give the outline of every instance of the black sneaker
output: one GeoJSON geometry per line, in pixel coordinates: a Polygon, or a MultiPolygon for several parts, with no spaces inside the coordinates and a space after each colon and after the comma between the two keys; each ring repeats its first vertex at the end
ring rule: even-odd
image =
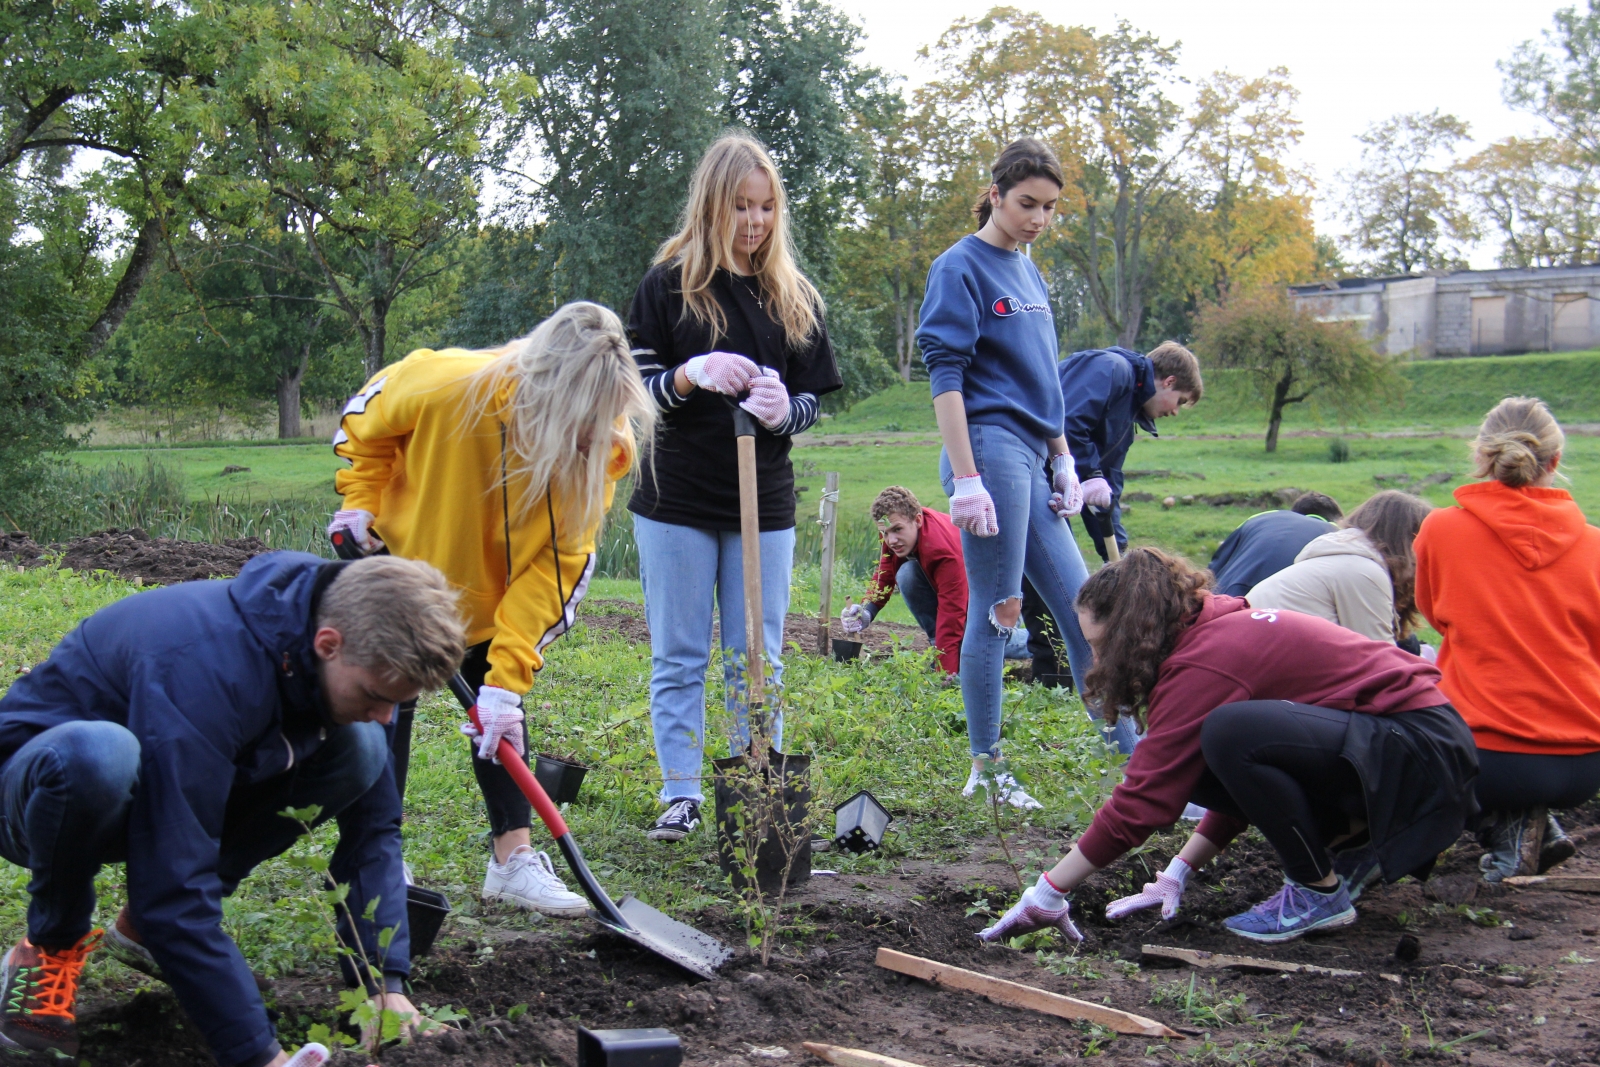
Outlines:
{"type": "Polygon", "coordinates": [[[1553,814],[1547,816],[1546,830],[1538,859],[1538,873],[1543,874],[1550,868],[1570,859],[1576,852],[1576,845],[1565,833],[1553,814]]]}
{"type": "Polygon", "coordinates": [[[1381,877],[1382,871],[1375,849],[1370,843],[1357,848],[1335,853],[1333,859],[1334,872],[1343,880],[1351,902],[1356,902],[1366,888],[1381,877]]]}
{"type": "Polygon", "coordinates": [[[700,823],[700,802],[689,798],[677,798],[669,802],[668,808],[657,820],[654,827],[647,834],[648,839],[660,841],[677,841],[683,839],[695,830],[700,823]]]}

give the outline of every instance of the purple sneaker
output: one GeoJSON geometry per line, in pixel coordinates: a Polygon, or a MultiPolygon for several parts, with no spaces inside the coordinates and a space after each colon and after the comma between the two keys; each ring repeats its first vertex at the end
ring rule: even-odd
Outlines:
{"type": "Polygon", "coordinates": [[[1254,941],[1277,942],[1295,939],[1313,930],[1343,926],[1355,922],[1357,914],[1343,880],[1338,880],[1332,893],[1321,893],[1286,878],[1283,888],[1272,897],[1247,911],[1224,920],[1223,925],[1231,932],[1254,941]]]}

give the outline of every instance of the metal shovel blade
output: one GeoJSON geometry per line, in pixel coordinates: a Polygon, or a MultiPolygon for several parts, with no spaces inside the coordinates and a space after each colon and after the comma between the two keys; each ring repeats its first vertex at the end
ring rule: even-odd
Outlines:
{"type": "Polygon", "coordinates": [[[594,909],[589,912],[590,916],[613,932],[707,980],[716,979],[716,970],[732,956],[732,949],[718,940],[664,914],[629,894],[619,902],[618,908],[627,925],[618,925],[594,909]]]}

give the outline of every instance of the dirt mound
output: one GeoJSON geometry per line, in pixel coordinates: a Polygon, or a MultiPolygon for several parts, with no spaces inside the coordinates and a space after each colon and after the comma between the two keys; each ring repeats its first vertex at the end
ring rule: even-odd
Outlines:
{"type": "Polygon", "coordinates": [[[21,533],[0,535],[0,560],[27,567],[51,564],[79,571],[104,571],[125,579],[155,584],[170,584],[201,579],[235,576],[247,560],[269,549],[259,538],[230,539],[219,543],[193,542],[167,538],[151,538],[143,529],[110,529],[43,548],[21,533]]]}
{"type": "MultiPolygon", "coordinates": [[[[630,601],[615,599],[591,599],[584,602],[578,620],[591,629],[616,634],[633,643],[648,643],[650,636],[642,605],[630,601]]],[[[919,627],[877,621],[861,634],[851,638],[836,624],[831,629],[832,639],[862,640],[865,648],[876,654],[889,654],[897,645],[919,651],[929,647],[929,642],[919,627]]],[[[791,613],[785,619],[784,645],[796,644],[804,654],[816,654],[819,625],[815,617],[791,613]]]]}

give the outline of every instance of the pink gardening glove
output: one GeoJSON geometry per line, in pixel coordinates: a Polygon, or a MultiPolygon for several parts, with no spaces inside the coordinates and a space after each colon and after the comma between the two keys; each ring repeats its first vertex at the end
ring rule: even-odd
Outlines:
{"type": "Polygon", "coordinates": [[[686,375],[693,384],[702,389],[731,396],[738,396],[748,389],[752,380],[760,373],[760,369],[753,361],[742,355],[718,351],[690,358],[684,365],[686,375]]]}
{"type": "Polygon", "coordinates": [[[1163,872],[1158,874],[1154,883],[1147,883],[1139,894],[1118,899],[1108,904],[1106,914],[1109,919],[1120,919],[1133,913],[1160,904],[1162,920],[1171,920],[1178,911],[1184,889],[1183,884],[1163,872]]]}
{"type": "Polygon", "coordinates": [[[327,527],[327,532],[330,537],[338,530],[348,530],[358,546],[370,553],[383,547],[383,542],[369,530],[376,517],[371,513],[362,509],[338,510],[327,527]]]}
{"type": "Polygon", "coordinates": [[[329,1059],[330,1053],[326,1046],[314,1042],[303,1045],[287,1062],[285,1067],[319,1067],[329,1059]]]}
{"type": "Polygon", "coordinates": [[[461,725],[459,732],[478,741],[478,758],[500,763],[496,753],[501,739],[509,740],[519,755],[526,755],[521,701],[518,695],[497,687],[484,685],[479,688],[476,704],[481,731],[469,721],[461,725]]]}
{"type": "Polygon", "coordinates": [[[1083,936],[1069,916],[1069,899],[1053,887],[1042,873],[1037,883],[1025,891],[1017,903],[994,925],[977,934],[978,938],[987,942],[1004,942],[1013,937],[1052,927],[1060,931],[1070,942],[1082,942],[1083,936]]]}
{"type": "Polygon", "coordinates": [[[954,478],[954,492],[950,499],[950,517],[954,525],[960,529],[979,537],[994,536],[999,532],[993,500],[983,485],[981,474],[954,478]]]}
{"type": "Polygon", "coordinates": [[[1112,490],[1105,478],[1093,477],[1081,483],[1082,504],[1103,509],[1110,508],[1112,501],[1112,490]]]}
{"type": "Polygon", "coordinates": [[[1050,464],[1053,494],[1049,502],[1052,512],[1063,517],[1080,514],[1084,501],[1081,488],[1070,453],[1062,453],[1052,456],[1050,464]]]}
{"type": "Polygon", "coordinates": [[[750,380],[748,397],[738,405],[751,414],[768,430],[775,430],[787,420],[789,415],[790,398],[786,388],[774,369],[763,367],[758,375],[750,380]]]}

